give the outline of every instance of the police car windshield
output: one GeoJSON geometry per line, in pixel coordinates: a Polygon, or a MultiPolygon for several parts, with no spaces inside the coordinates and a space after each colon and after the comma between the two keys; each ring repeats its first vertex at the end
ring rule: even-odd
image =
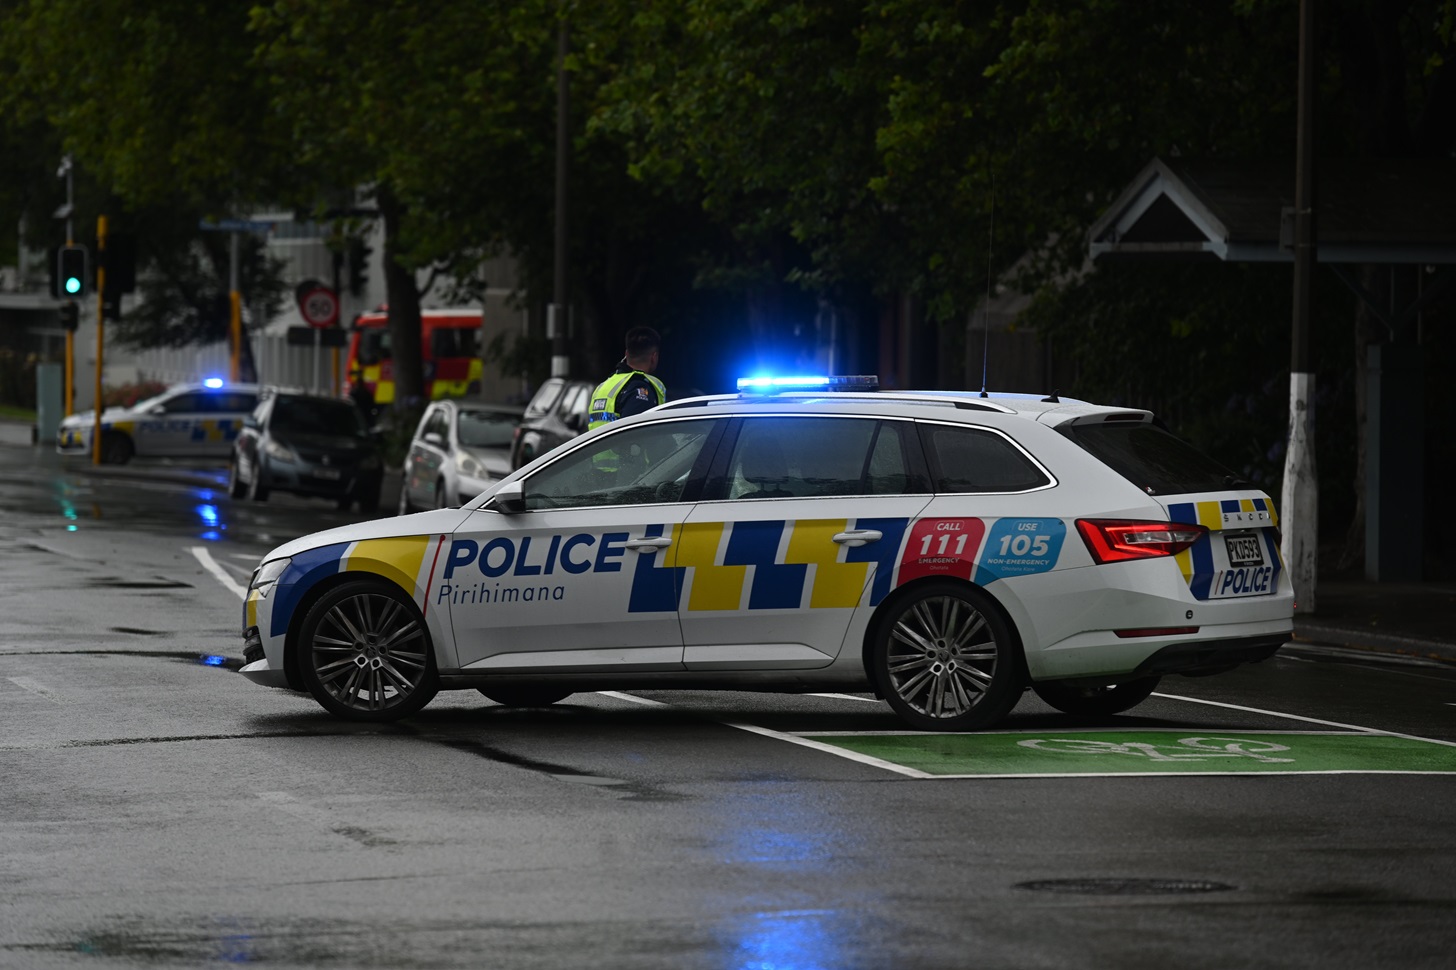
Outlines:
{"type": "Polygon", "coordinates": [[[170,389],[160,394],[154,396],[137,402],[130,406],[130,410],[139,411],[145,411],[162,403],[166,400],[176,395],[176,389],[170,389]]]}
{"type": "Polygon", "coordinates": [[[367,432],[362,415],[358,409],[350,402],[318,398],[280,397],[276,402],[271,420],[271,426],[274,431],[304,434],[365,436],[367,432]]]}

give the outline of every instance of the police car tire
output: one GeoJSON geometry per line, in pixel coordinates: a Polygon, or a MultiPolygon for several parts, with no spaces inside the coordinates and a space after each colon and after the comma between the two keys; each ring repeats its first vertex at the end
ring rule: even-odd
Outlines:
{"type": "Polygon", "coordinates": [[[134,447],[128,435],[119,431],[108,431],[103,433],[101,441],[101,461],[105,464],[126,464],[134,454],[134,447]]]}
{"type": "Polygon", "coordinates": [[[1021,698],[1027,675],[1020,640],[987,593],[967,583],[940,581],[917,586],[905,595],[890,601],[878,620],[871,658],[872,672],[885,699],[904,722],[919,730],[968,731],[985,728],[1003,719],[1021,698]],[[967,638],[963,644],[955,638],[959,634],[967,638]]]}
{"type": "Polygon", "coordinates": [[[327,711],[344,719],[377,723],[390,722],[417,713],[436,696],[439,686],[432,641],[418,607],[396,587],[381,580],[353,580],[329,590],[312,605],[301,626],[297,643],[299,669],[304,686],[327,711]],[[341,639],[351,637],[350,628],[364,635],[365,640],[341,644],[341,639]],[[359,690],[369,690],[367,697],[359,697],[359,690]],[[400,637],[401,631],[416,631],[400,637]]]}
{"type": "Polygon", "coordinates": [[[547,687],[524,687],[503,685],[487,688],[478,688],[479,693],[502,706],[529,708],[550,706],[572,695],[573,691],[547,687]]]}
{"type": "Polygon", "coordinates": [[[1161,677],[1152,676],[1116,684],[1099,684],[1082,680],[1057,680],[1032,682],[1032,689],[1040,699],[1050,706],[1064,713],[1085,716],[1103,716],[1117,714],[1130,709],[1148,698],[1159,685],[1161,677]]]}

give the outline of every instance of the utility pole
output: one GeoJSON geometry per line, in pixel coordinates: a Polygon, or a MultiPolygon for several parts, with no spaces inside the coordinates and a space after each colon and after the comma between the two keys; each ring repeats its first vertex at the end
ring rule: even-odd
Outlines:
{"type": "Polygon", "coordinates": [[[570,359],[567,349],[567,292],[566,279],[567,257],[567,165],[570,146],[568,119],[569,104],[566,62],[569,51],[568,27],[564,1],[559,7],[557,66],[557,125],[556,138],[553,297],[547,316],[547,334],[552,344],[551,376],[565,378],[569,375],[570,359]]]}
{"type": "Polygon", "coordinates": [[[1289,428],[1281,501],[1282,555],[1294,586],[1298,613],[1314,613],[1316,604],[1318,531],[1318,494],[1313,427],[1315,380],[1311,342],[1312,278],[1317,259],[1314,105],[1316,79],[1315,56],[1315,0],[1301,0],[1299,14],[1299,60],[1294,229],[1294,279],[1289,428]]]}

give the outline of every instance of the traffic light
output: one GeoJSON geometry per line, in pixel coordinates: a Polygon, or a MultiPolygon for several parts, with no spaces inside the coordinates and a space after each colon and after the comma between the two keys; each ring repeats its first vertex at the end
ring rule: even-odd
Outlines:
{"type": "Polygon", "coordinates": [[[59,313],[61,325],[65,330],[73,332],[79,327],[79,305],[73,301],[67,301],[59,306],[59,313]]]}
{"type": "Polygon", "coordinates": [[[368,281],[368,261],[373,248],[368,246],[363,239],[355,237],[350,240],[348,246],[348,269],[349,277],[348,288],[351,295],[358,296],[363,295],[368,281]]]}
{"type": "Polygon", "coordinates": [[[78,298],[86,292],[87,250],[84,246],[72,245],[60,247],[58,259],[58,287],[57,298],[78,298]]]}
{"type": "Polygon", "coordinates": [[[135,261],[136,239],[132,234],[113,232],[108,234],[104,250],[100,253],[102,264],[105,269],[105,289],[109,295],[114,294],[131,293],[135,291],[135,261]]]}

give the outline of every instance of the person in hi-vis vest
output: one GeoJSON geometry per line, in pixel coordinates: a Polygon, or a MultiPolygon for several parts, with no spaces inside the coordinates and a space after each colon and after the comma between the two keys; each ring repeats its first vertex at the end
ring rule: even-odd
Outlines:
{"type": "MultiPolygon", "coordinates": [[[[612,421],[640,413],[665,402],[666,394],[664,384],[652,374],[659,362],[660,338],[656,331],[647,326],[639,326],[626,331],[624,356],[614,372],[595,389],[591,397],[588,418],[588,431],[612,421]]],[[[594,463],[598,471],[615,474],[621,461],[614,452],[602,452],[594,463]]]]}

